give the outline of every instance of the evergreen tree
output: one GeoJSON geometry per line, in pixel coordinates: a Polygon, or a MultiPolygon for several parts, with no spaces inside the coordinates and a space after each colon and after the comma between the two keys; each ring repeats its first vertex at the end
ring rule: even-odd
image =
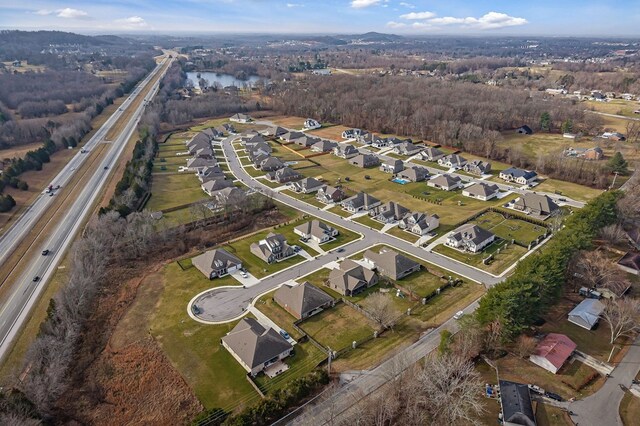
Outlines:
{"type": "Polygon", "coordinates": [[[550,131],[551,129],[551,118],[549,113],[544,111],[541,115],[540,120],[540,128],[545,131],[550,131]]]}
{"type": "Polygon", "coordinates": [[[608,161],[607,165],[608,169],[612,172],[616,172],[622,175],[628,174],[628,164],[621,153],[622,152],[616,152],[612,158],[608,161]]]}
{"type": "Polygon", "coordinates": [[[573,129],[573,124],[571,119],[566,119],[562,124],[562,125],[561,129],[562,133],[572,133],[573,129]]]}

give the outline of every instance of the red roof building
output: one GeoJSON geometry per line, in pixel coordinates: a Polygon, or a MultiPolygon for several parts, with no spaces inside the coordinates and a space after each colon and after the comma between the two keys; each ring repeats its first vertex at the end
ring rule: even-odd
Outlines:
{"type": "Polygon", "coordinates": [[[565,334],[549,333],[544,339],[539,342],[529,359],[535,364],[555,374],[556,374],[565,363],[571,356],[578,346],[569,338],[565,334]]]}

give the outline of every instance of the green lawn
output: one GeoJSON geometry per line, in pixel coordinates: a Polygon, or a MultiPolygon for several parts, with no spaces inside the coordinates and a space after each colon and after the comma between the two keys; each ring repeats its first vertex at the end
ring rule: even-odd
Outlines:
{"type": "Polygon", "coordinates": [[[281,193],[305,202],[321,209],[326,205],[316,199],[316,193],[305,194],[303,193],[297,193],[293,191],[287,189],[280,192],[281,193]]]}
{"type": "Polygon", "coordinates": [[[334,297],[339,297],[336,293],[331,291],[329,288],[324,285],[325,281],[329,278],[330,269],[324,268],[298,279],[298,282],[308,281],[310,283],[322,289],[326,292],[334,297]]]}
{"type": "Polygon", "coordinates": [[[492,244],[480,253],[476,253],[462,252],[456,249],[441,244],[435,247],[434,251],[465,264],[484,270],[493,274],[499,274],[505,270],[523,256],[528,251],[524,248],[513,244],[509,244],[508,248],[504,250],[504,245],[507,241],[502,240],[492,243],[492,244]],[[483,264],[483,259],[491,254],[495,256],[489,265],[483,264]],[[498,249],[500,249],[500,253],[496,254],[498,249]]]}
{"type": "Polygon", "coordinates": [[[188,316],[186,307],[190,299],[196,294],[213,286],[215,281],[206,280],[194,267],[183,272],[178,263],[174,262],[167,265],[161,272],[158,286],[161,296],[151,315],[149,332],[159,342],[172,364],[186,381],[206,408],[220,407],[231,408],[237,404],[253,404],[259,401],[259,396],[245,378],[246,372],[240,365],[219,343],[221,338],[234,327],[236,323],[212,326],[198,323],[188,316]]]}
{"type": "Polygon", "coordinates": [[[197,177],[192,172],[185,174],[153,174],[152,194],[146,206],[147,210],[156,211],[191,203],[208,198],[201,188],[201,184],[197,177]]]}
{"type": "MultiPolygon", "coordinates": [[[[252,177],[258,177],[262,176],[266,173],[265,172],[259,169],[255,169],[252,165],[249,165],[244,168],[247,173],[248,174],[252,177]]],[[[260,182],[264,183],[269,181],[263,180],[260,182]]]]}
{"type": "Polygon", "coordinates": [[[354,219],[354,221],[362,224],[366,226],[377,230],[381,230],[384,226],[384,224],[374,220],[369,216],[365,215],[354,219]]]}
{"type": "Polygon", "coordinates": [[[342,217],[348,217],[352,215],[351,213],[344,210],[342,208],[340,205],[337,205],[327,210],[342,217]]]}
{"type": "Polygon", "coordinates": [[[471,221],[471,222],[493,233],[500,238],[509,241],[513,239],[522,243],[527,244],[535,240],[546,233],[547,229],[541,226],[517,219],[505,219],[501,213],[495,212],[488,212],[471,221]]]}
{"type": "Polygon", "coordinates": [[[255,307],[289,333],[293,339],[298,340],[302,335],[292,326],[296,318],[275,302],[273,298],[275,293],[275,290],[264,295],[255,303],[255,307]]]}
{"type": "Polygon", "coordinates": [[[361,340],[372,335],[375,330],[367,318],[352,308],[342,303],[333,308],[312,317],[300,324],[300,327],[308,334],[324,346],[336,351],[349,347],[353,341],[361,340]]]}
{"type": "Polygon", "coordinates": [[[556,193],[578,201],[588,202],[602,193],[602,190],[596,189],[573,183],[552,179],[546,179],[534,188],[534,190],[543,192],[556,193]]]}
{"type": "Polygon", "coordinates": [[[395,226],[386,231],[386,233],[400,238],[410,243],[415,243],[421,237],[419,236],[401,229],[397,226],[395,226]]]}

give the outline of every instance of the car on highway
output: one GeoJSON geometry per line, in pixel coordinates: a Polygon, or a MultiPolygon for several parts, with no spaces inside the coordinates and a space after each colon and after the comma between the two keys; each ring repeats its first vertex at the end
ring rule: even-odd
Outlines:
{"type": "Polygon", "coordinates": [[[35,276],[32,280],[33,282],[37,282],[41,279],[40,278],[39,276],[35,276]]]}
{"type": "Polygon", "coordinates": [[[291,339],[290,338],[290,335],[284,330],[281,329],[279,332],[282,337],[287,340],[291,339]]]}
{"type": "Polygon", "coordinates": [[[46,249],[42,251],[42,255],[45,256],[47,256],[50,252],[50,250],[46,249]]]}
{"type": "Polygon", "coordinates": [[[465,314],[464,311],[459,311],[452,317],[456,320],[457,320],[461,319],[465,314]]]}

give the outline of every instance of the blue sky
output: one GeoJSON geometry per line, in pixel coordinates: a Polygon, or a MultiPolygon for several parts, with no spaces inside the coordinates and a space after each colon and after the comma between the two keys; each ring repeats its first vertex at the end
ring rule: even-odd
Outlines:
{"type": "Polygon", "coordinates": [[[146,32],[161,33],[193,33],[216,32],[239,33],[355,33],[371,31],[404,34],[456,34],[519,35],[640,36],[640,0],[493,0],[283,0],[102,0],[32,1],[0,0],[0,28],[67,30],[86,33],[146,32]]]}

